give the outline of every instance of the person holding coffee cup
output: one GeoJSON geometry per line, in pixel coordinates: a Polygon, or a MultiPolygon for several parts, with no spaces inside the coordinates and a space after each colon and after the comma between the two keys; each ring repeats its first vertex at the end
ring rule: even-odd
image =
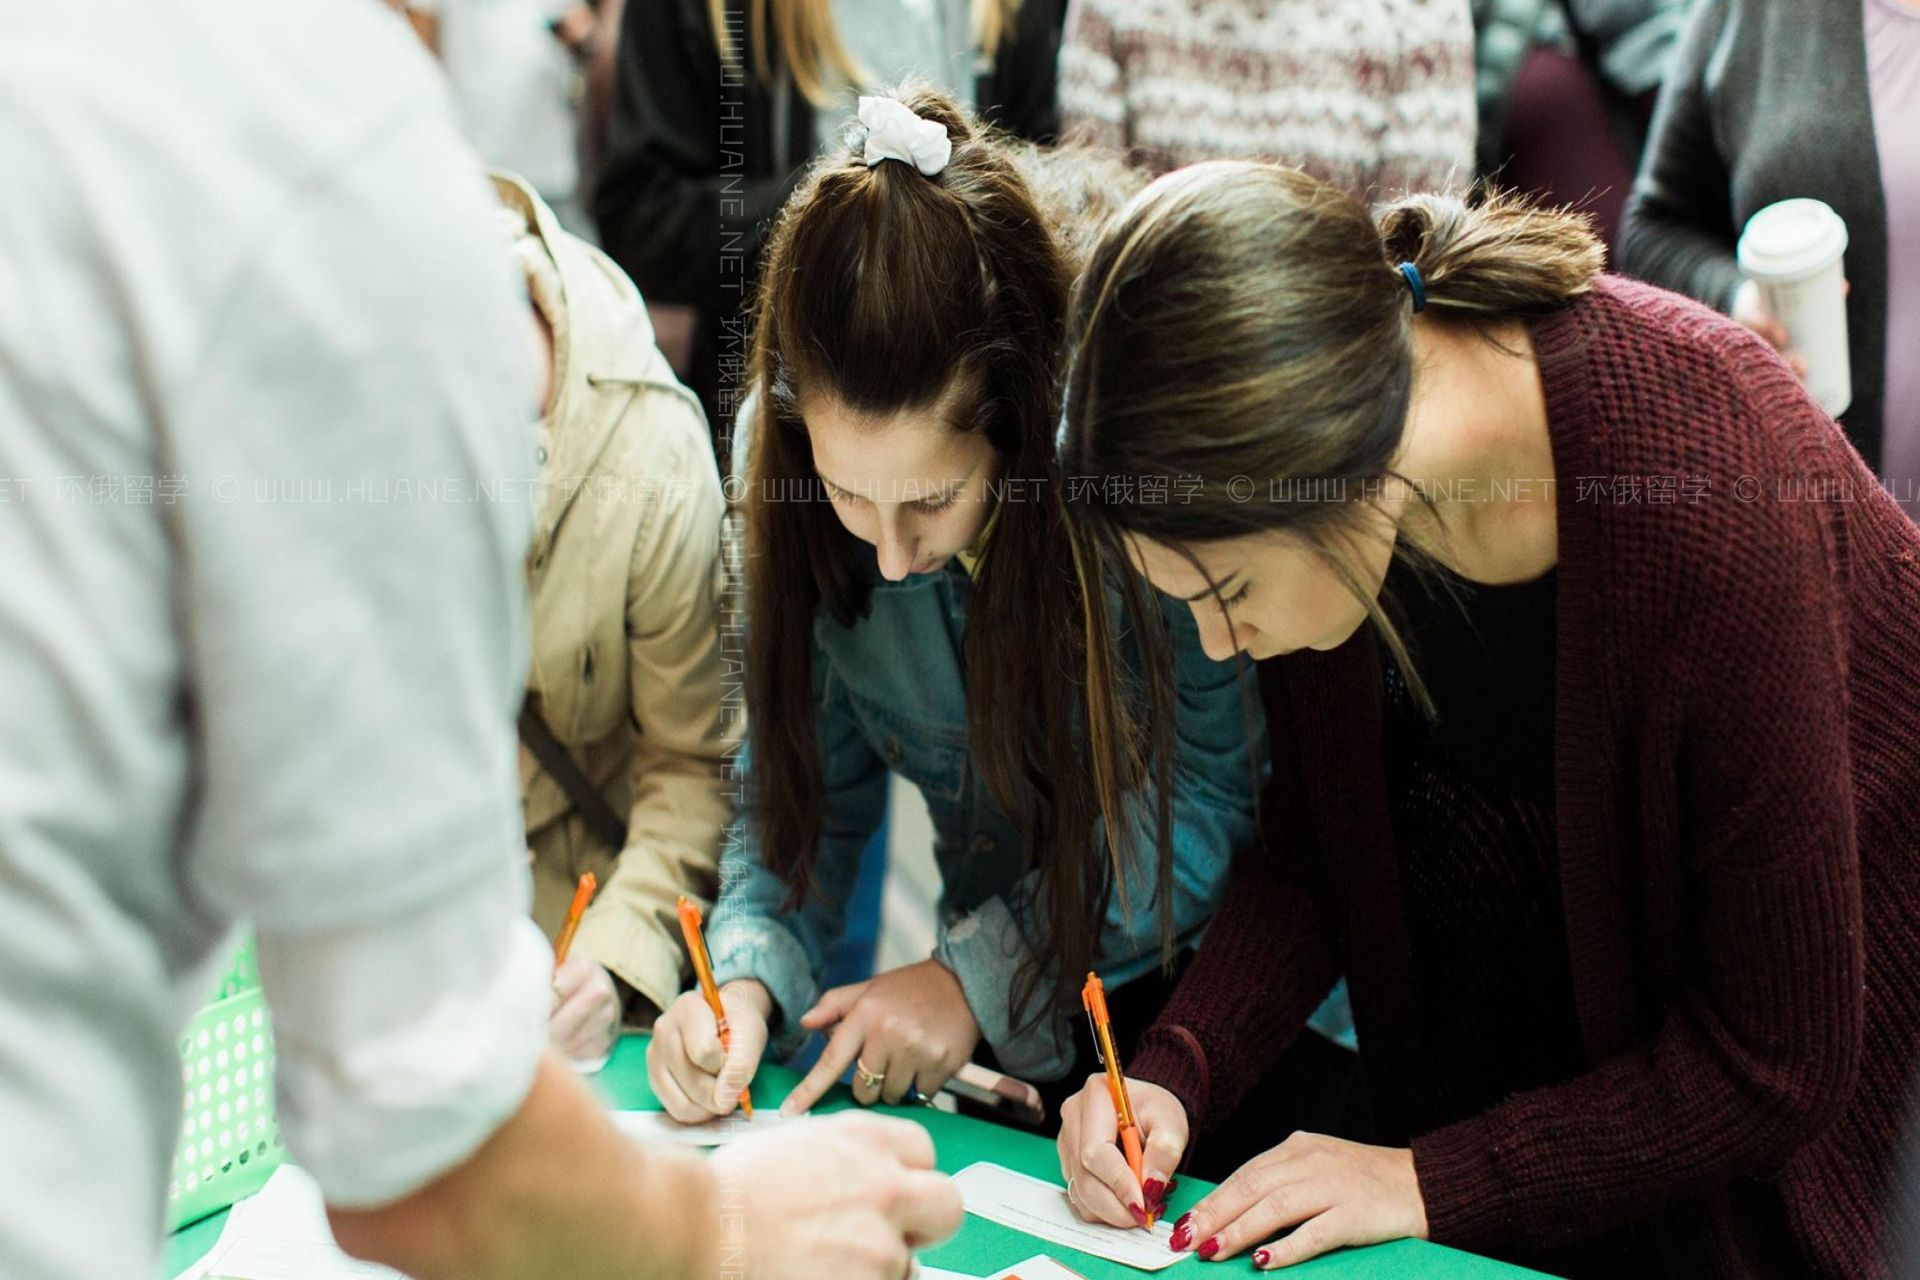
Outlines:
{"type": "Polygon", "coordinates": [[[1739,241],[1736,260],[1744,278],[1736,290],[1735,318],[1758,330],[1789,357],[1789,362],[1824,410],[1838,418],[1852,404],[1843,256],[1849,238],[1845,222],[1825,202],[1805,197],[1780,201],[1759,211],[1748,222],[1739,241]]]}
{"type": "Polygon", "coordinates": [[[1621,269],[1721,308],[1778,347],[1910,514],[1920,513],[1920,359],[1920,225],[1920,134],[1895,122],[1920,118],[1920,4],[1913,0],[1870,0],[1838,5],[1817,0],[1702,0],[1665,82],[1618,248],[1621,269]]]}

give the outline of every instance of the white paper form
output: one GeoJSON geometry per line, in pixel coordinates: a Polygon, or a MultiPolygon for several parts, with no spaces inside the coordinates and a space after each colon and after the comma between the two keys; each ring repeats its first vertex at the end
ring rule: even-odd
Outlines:
{"type": "Polygon", "coordinates": [[[1035,1256],[984,1278],[974,1277],[970,1274],[919,1264],[909,1280],[1087,1280],[1081,1274],[1044,1255],[1035,1256]]]}
{"type": "Polygon", "coordinates": [[[1036,1255],[1031,1258],[998,1272],[987,1280],[1087,1280],[1084,1276],[1061,1263],[1045,1255],[1036,1255]]]}
{"type": "Polygon", "coordinates": [[[725,1145],[744,1137],[770,1131],[786,1124],[804,1121],[807,1117],[785,1117],[776,1109],[758,1109],[751,1119],[739,1111],[698,1124],[684,1124],[673,1119],[664,1111],[616,1111],[611,1113],[615,1126],[631,1140],[642,1143],[670,1143],[683,1146],[710,1147],[725,1145]]]}
{"type": "Polygon", "coordinates": [[[328,1226],[323,1198],[317,1185],[304,1170],[283,1163],[259,1193],[234,1205],[216,1244],[203,1261],[186,1273],[182,1280],[406,1280],[399,1272],[353,1259],[339,1249],[328,1226]]]}
{"type": "Polygon", "coordinates": [[[1043,1240],[1146,1271],[1157,1271],[1185,1262],[1191,1255],[1172,1253],[1169,1243],[1174,1226],[1164,1219],[1152,1229],[1125,1229],[1082,1221],[1068,1204],[1063,1187],[986,1162],[978,1162],[960,1171],[953,1179],[962,1196],[966,1211],[1043,1240]]]}

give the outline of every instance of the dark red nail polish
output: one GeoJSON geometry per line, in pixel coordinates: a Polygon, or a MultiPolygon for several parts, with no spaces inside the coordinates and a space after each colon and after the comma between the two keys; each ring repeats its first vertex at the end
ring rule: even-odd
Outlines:
{"type": "Polygon", "coordinates": [[[1192,1217],[1192,1211],[1185,1212],[1177,1219],[1175,1224],[1176,1228],[1184,1228],[1188,1226],[1192,1217]]]}
{"type": "Polygon", "coordinates": [[[1211,1260],[1219,1252],[1220,1244],[1217,1237],[1211,1237],[1199,1246],[1198,1255],[1204,1260],[1211,1260]]]}
{"type": "Polygon", "coordinates": [[[1188,1229],[1183,1225],[1177,1225],[1169,1240],[1170,1250],[1174,1252],[1184,1252],[1189,1248],[1191,1241],[1188,1229]]]}
{"type": "Polygon", "coordinates": [[[1264,1248],[1255,1251],[1252,1257],[1253,1264],[1258,1268],[1266,1268],[1271,1260],[1270,1252],[1264,1248]]]}
{"type": "Polygon", "coordinates": [[[1143,1187],[1143,1196],[1148,1207],[1157,1214],[1164,1205],[1164,1200],[1166,1192],[1166,1185],[1160,1179],[1148,1179],[1143,1187]]]}
{"type": "Polygon", "coordinates": [[[1145,1211],[1139,1204],[1131,1204],[1127,1207],[1129,1212],[1138,1226],[1145,1227],[1147,1222],[1147,1216],[1145,1211]]]}

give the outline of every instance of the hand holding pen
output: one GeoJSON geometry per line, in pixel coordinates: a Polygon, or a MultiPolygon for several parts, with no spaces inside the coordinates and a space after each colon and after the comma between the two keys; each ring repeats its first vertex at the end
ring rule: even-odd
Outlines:
{"type": "Polygon", "coordinates": [[[596,1071],[606,1063],[621,1034],[623,1013],[622,997],[610,971],[591,957],[571,952],[575,935],[597,888],[597,877],[589,871],[580,877],[573,900],[556,940],[548,1030],[550,1041],[581,1071],[596,1071]]]}
{"type": "MultiPolygon", "coordinates": [[[[714,979],[709,956],[702,932],[702,913],[697,903],[684,894],[679,896],[677,906],[679,920],[701,994],[716,1020],[722,1050],[731,1048],[731,1032],[727,1014],[714,979]]],[[[738,1094],[739,1106],[750,1119],[754,1115],[749,1087],[743,1087],[738,1094]]]]}
{"type": "Polygon", "coordinates": [[[1071,1205],[1082,1219],[1117,1226],[1149,1227],[1162,1211],[1189,1137],[1188,1117],[1178,1099],[1164,1088],[1125,1077],[1115,1049],[1103,984],[1091,973],[1082,994],[1104,1069],[1063,1105],[1058,1151],[1071,1205]]]}

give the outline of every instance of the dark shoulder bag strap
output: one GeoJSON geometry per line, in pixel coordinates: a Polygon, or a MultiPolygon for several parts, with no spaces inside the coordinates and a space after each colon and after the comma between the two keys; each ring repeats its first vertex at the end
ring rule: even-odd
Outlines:
{"type": "Polygon", "coordinates": [[[617,852],[626,846],[627,825],[589,780],[564,745],[559,742],[534,706],[530,695],[521,710],[518,721],[519,736],[545,770],[561,787],[592,833],[617,852]]]}

